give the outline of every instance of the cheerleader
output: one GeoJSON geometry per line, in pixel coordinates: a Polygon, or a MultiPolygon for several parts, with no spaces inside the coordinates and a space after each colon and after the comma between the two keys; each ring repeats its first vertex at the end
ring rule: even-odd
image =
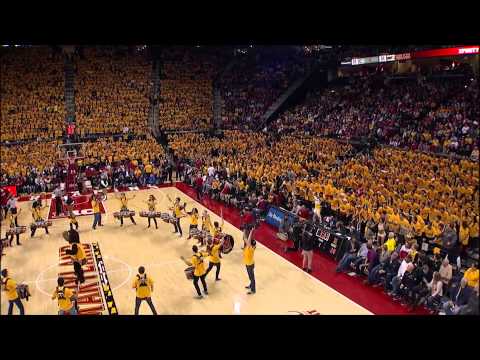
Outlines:
{"type": "MultiPolygon", "coordinates": [[[[155,212],[157,203],[156,199],[153,194],[151,196],[150,194],[148,201],[146,202],[148,206],[148,211],[151,212],[155,212]]],[[[148,228],[150,228],[151,224],[151,218],[152,217],[148,216],[148,228]]],[[[155,217],[153,217],[153,220],[155,224],[156,229],[158,229],[157,221],[155,217]]]]}
{"type": "MultiPolygon", "coordinates": [[[[135,197],[135,195],[131,196],[133,197],[127,198],[127,197],[125,193],[121,193],[120,197],[117,197],[121,204],[121,208],[120,211],[129,211],[128,206],[127,208],[128,201],[134,199],[135,197]]],[[[136,225],[136,223],[132,215],[129,215],[130,219],[133,224],[136,225]]],[[[120,216],[120,226],[123,226],[123,216],[120,216]]]]}
{"type": "Polygon", "coordinates": [[[314,215],[313,217],[315,222],[321,223],[322,220],[321,215],[321,199],[318,192],[316,194],[314,197],[314,215]]]}
{"type": "Polygon", "coordinates": [[[191,233],[192,229],[198,229],[198,221],[199,217],[198,210],[195,208],[193,208],[191,212],[188,212],[186,213],[190,215],[190,220],[189,235],[187,239],[191,239],[191,233]]]}
{"type": "Polygon", "coordinates": [[[9,228],[13,231],[10,235],[9,242],[9,246],[12,247],[13,238],[15,233],[16,240],[16,244],[20,246],[21,245],[22,245],[19,240],[20,236],[20,234],[19,233],[14,231],[17,226],[18,228],[18,225],[17,218],[21,211],[21,209],[20,209],[14,213],[9,209],[6,216],[6,220],[9,225],[9,228]]]}

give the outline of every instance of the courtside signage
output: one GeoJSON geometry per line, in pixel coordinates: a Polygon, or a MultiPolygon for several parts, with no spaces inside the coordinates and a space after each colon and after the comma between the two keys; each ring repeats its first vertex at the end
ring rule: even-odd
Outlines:
{"type": "Polygon", "coordinates": [[[99,248],[98,243],[92,243],[93,252],[94,254],[98,272],[101,285],[104,295],[107,308],[109,315],[118,315],[118,311],[113,296],[112,290],[110,285],[105,267],[104,261],[99,248]]]}

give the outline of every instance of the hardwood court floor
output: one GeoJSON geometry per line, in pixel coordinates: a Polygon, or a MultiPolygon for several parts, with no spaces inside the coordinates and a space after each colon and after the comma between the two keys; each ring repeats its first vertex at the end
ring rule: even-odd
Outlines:
{"type": "MultiPolygon", "coordinates": [[[[98,242],[105,261],[107,273],[119,314],[133,314],[134,309],[135,293],[131,286],[139,265],[145,266],[147,274],[152,277],[155,283],[152,297],[158,313],[173,315],[196,314],[287,314],[291,312],[315,310],[321,314],[371,314],[370,312],[308,274],[259,243],[255,254],[257,290],[256,295],[246,295],[248,280],[241,253],[242,235],[240,230],[225,221],[223,231],[235,237],[235,249],[222,258],[221,281],[215,283],[213,269],[206,280],[210,295],[200,300],[194,299],[195,293],[192,282],[187,280],[184,274],[185,264],[179,259],[181,255],[191,257],[191,246],[197,241],[187,240],[189,218],[182,219],[183,238],[173,233],[173,225],[158,221],[159,229],[147,228],[147,219],[138,217],[139,211],[146,209],[146,200],[150,194],[154,194],[159,204],[156,210],[166,212],[169,205],[167,194],[171,198],[180,197],[182,203],[187,201],[187,211],[196,206],[200,213],[206,208],[174,187],[165,188],[128,192],[128,196],[136,195],[129,203],[129,208],[137,213],[136,220],[138,225],[132,225],[129,219],[124,219],[124,226],[120,227],[118,221],[114,219],[113,212],[119,210],[119,202],[111,193],[105,203],[106,213],[102,220],[105,226],[92,231],[93,216],[78,216],[81,243],[98,242]]],[[[64,219],[53,220],[49,236],[40,228],[34,238],[30,238],[28,233],[21,235],[22,246],[5,249],[7,256],[2,257],[2,268],[8,268],[16,281],[29,283],[32,295],[29,301],[24,303],[27,314],[56,314],[57,303],[49,298],[55,287],[58,270],[58,248],[66,244],[61,233],[68,229],[68,221],[64,219]]],[[[19,224],[28,226],[31,221],[30,202],[18,203],[23,212],[19,215],[19,224]]],[[[6,314],[8,303],[2,295],[1,304],[1,315],[6,314]]],[[[148,305],[143,303],[140,314],[151,314],[148,305]]],[[[220,217],[210,212],[212,221],[220,221],[220,217]]],[[[6,229],[2,225],[2,236],[6,229]]]]}

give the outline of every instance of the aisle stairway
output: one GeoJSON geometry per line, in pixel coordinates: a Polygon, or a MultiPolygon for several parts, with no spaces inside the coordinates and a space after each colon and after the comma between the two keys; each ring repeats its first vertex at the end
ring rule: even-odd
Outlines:
{"type": "Polygon", "coordinates": [[[65,98],[66,120],[67,123],[71,123],[75,122],[75,72],[73,62],[68,56],[65,56],[64,61],[65,83],[65,98]]]}
{"type": "Polygon", "coordinates": [[[159,59],[154,59],[152,65],[152,69],[151,78],[153,83],[151,97],[150,105],[149,118],[148,123],[153,135],[158,138],[159,134],[159,110],[160,88],[160,67],[161,65],[159,59]]]}

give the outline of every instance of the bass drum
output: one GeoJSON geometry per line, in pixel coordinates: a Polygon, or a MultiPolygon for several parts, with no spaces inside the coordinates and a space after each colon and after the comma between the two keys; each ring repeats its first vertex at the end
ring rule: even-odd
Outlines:
{"type": "Polygon", "coordinates": [[[223,243],[221,251],[223,254],[227,254],[231,252],[233,250],[234,246],[234,238],[230,235],[226,234],[223,239],[223,243]]]}

